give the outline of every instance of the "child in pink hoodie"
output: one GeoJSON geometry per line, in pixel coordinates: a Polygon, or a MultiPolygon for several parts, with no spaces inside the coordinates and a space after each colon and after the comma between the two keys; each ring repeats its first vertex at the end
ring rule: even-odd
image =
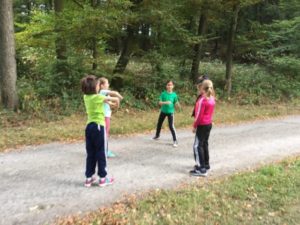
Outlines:
{"type": "Polygon", "coordinates": [[[202,97],[198,99],[195,105],[195,117],[193,125],[193,132],[196,133],[193,147],[194,151],[194,157],[196,164],[194,170],[190,171],[190,174],[194,176],[207,176],[207,172],[210,168],[209,161],[209,156],[208,141],[210,133],[212,126],[212,119],[214,111],[215,106],[215,102],[213,84],[211,80],[204,80],[202,84],[198,86],[199,94],[202,94],[202,97]]]}

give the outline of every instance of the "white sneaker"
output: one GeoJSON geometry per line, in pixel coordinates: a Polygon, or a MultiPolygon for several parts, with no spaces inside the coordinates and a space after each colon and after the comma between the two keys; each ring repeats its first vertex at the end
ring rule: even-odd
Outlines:
{"type": "Polygon", "coordinates": [[[96,178],[94,177],[89,177],[91,178],[86,178],[86,180],[84,186],[86,187],[90,187],[96,182],[97,182],[96,178]]]}
{"type": "Polygon", "coordinates": [[[173,146],[173,147],[177,147],[178,146],[178,142],[176,141],[174,141],[173,146]]]}
{"type": "Polygon", "coordinates": [[[99,186],[102,187],[113,184],[114,182],[114,178],[110,178],[106,177],[104,178],[100,178],[99,182],[99,186]]]}

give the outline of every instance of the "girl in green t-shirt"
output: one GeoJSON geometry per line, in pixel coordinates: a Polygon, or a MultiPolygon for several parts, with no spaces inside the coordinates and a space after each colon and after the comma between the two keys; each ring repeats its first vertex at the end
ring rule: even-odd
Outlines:
{"type": "Polygon", "coordinates": [[[157,124],[156,133],[156,134],[153,138],[153,140],[158,140],[160,136],[160,133],[162,125],[166,117],[168,117],[168,120],[169,128],[171,132],[173,139],[173,147],[177,147],[179,145],[178,144],[175,127],[174,124],[174,118],[175,106],[176,104],[179,108],[180,106],[177,94],[173,91],[174,85],[173,81],[169,80],[166,85],[166,90],[162,92],[159,98],[159,106],[161,106],[160,113],[157,124]]]}

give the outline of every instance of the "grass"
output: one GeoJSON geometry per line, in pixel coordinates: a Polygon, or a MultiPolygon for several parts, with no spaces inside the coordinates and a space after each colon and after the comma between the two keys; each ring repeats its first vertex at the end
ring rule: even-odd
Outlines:
{"type": "Polygon", "coordinates": [[[186,225],[195,224],[205,224],[209,225],[224,224],[244,224],[255,225],[259,224],[270,225],[299,224],[300,218],[300,157],[283,161],[283,162],[273,165],[265,166],[255,171],[246,172],[222,179],[207,181],[203,178],[198,179],[196,183],[174,190],[158,190],[137,199],[132,197],[122,202],[116,203],[111,207],[107,208],[103,208],[96,212],[90,213],[82,217],[70,217],[57,222],[60,225],[75,224],[79,225],[94,224],[174,224],[186,225]]]}
{"type": "MultiPolygon", "coordinates": [[[[79,113],[68,116],[59,116],[51,114],[46,114],[41,118],[33,117],[31,118],[27,115],[6,113],[2,111],[0,114],[1,118],[0,127],[0,152],[8,151],[23,146],[41,144],[56,141],[69,142],[76,141],[80,141],[84,139],[84,132],[86,117],[84,113],[79,113]]],[[[278,105],[251,106],[247,105],[238,105],[218,102],[214,119],[215,125],[226,124],[231,124],[241,122],[250,121],[294,114],[300,114],[299,104],[297,102],[278,105]]],[[[154,131],[159,113],[159,110],[140,111],[131,109],[126,109],[122,109],[114,113],[112,118],[111,135],[126,135],[154,131]]],[[[191,114],[192,110],[192,106],[184,106],[182,111],[176,113],[175,124],[176,128],[191,127],[192,121],[191,114]]],[[[167,129],[167,124],[165,121],[164,128],[167,129]]]]}

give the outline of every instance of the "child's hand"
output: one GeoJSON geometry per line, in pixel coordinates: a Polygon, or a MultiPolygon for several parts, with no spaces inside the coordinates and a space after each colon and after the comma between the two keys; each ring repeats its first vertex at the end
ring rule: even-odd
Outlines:
{"type": "Polygon", "coordinates": [[[119,101],[114,102],[110,101],[108,103],[112,109],[116,109],[119,108],[119,101]]]}
{"type": "Polygon", "coordinates": [[[193,127],[192,132],[195,133],[196,133],[196,128],[193,127]]]}
{"type": "Polygon", "coordinates": [[[176,107],[181,113],[182,109],[182,108],[179,102],[177,102],[175,106],[176,106],[176,107]]]}

